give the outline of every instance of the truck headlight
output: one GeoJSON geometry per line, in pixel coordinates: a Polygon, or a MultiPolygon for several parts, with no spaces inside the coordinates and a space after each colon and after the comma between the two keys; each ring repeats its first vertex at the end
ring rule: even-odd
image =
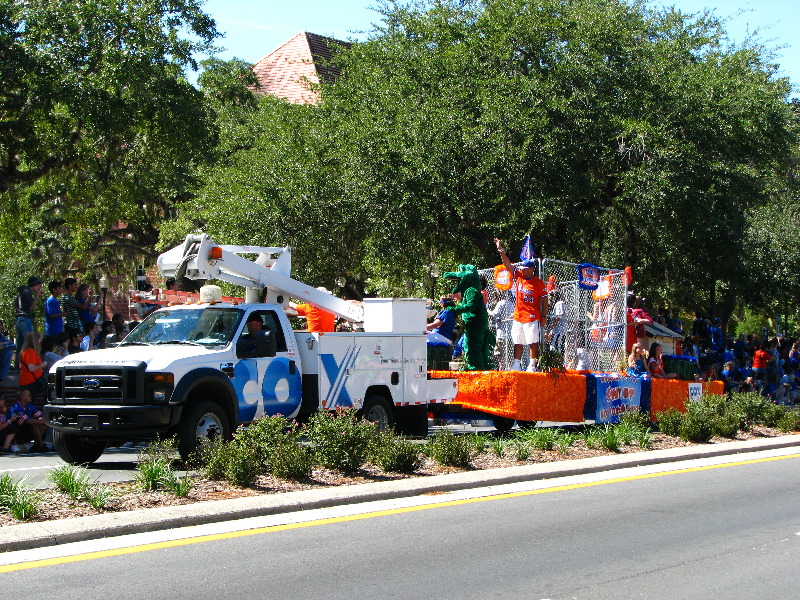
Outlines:
{"type": "Polygon", "coordinates": [[[164,402],[168,401],[173,389],[174,377],[173,373],[147,373],[148,387],[151,393],[151,398],[153,402],[164,402]]]}

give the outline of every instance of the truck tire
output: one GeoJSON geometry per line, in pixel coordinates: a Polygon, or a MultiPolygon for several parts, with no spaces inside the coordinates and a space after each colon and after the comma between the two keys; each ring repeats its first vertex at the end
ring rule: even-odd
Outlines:
{"type": "Polygon", "coordinates": [[[202,443],[219,438],[230,439],[230,428],[228,420],[222,407],[212,401],[202,401],[187,407],[177,428],[178,442],[178,449],[181,457],[185,462],[202,443]]]}
{"type": "Polygon", "coordinates": [[[103,453],[107,445],[106,440],[66,433],[57,430],[53,432],[53,444],[59,456],[66,462],[75,465],[86,465],[94,463],[103,453]]]}
{"type": "Polygon", "coordinates": [[[391,404],[385,397],[379,394],[372,394],[366,399],[360,412],[360,417],[375,424],[378,431],[395,427],[394,415],[391,404]]]}
{"type": "Polygon", "coordinates": [[[515,423],[515,420],[510,418],[498,416],[493,416],[492,419],[493,425],[496,430],[501,433],[504,433],[512,429],[515,423]]]}

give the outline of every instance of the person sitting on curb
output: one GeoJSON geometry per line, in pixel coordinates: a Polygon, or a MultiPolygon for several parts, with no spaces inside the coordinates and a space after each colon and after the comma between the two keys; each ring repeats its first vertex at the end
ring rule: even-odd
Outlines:
{"type": "Polygon", "coordinates": [[[19,450],[16,446],[12,446],[17,430],[17,417],[11,417],[8,413],[8,408],[4,399],[0,399],[0,439],[2,439],[2,446],[0,446],[0,455],[18,452],[19,450]]]}
{"type": "Polygon", "coordinates": [[[50,450],[43,442],[43,438],[47,428],[43,415],[36,407],[31,404],[31,395],[29,389],[22,389],[19,393],[19,400],[11,407],[10,412],[12,416],[17,418],[17,442],[33,439],[35,443],[30,449],[30,452],[37,453],[49,452],[50,450]]]}

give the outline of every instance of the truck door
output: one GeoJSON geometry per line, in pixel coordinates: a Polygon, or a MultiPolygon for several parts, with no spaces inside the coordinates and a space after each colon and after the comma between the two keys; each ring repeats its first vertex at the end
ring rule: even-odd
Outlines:
{"type": "Polygon", "coordinates": [[[232,382],[238,398],[240,422],[250,421],[265,415],[272,416],[279,414],[289,418],[295,417],[299,409],[301,398],[301,375],[295,354],[287,346],[287,339],[279,318],[275,310],[256,310],[249,314],[237,338],[234,347],[237,354],[233,370],[234,376],[232,382]],[[249,332],[258,328],[260,320],[260,329],[274,339],[274,355],[269,351],[259,351],[265,344],[255,343],[255,339],[259,334],[249,332]],[[246,340],[254,342],[246,353],[241,351],[243,347],[238,340],[246,340]],[[248,322],[255,319],[254,325],[248,322]]]}

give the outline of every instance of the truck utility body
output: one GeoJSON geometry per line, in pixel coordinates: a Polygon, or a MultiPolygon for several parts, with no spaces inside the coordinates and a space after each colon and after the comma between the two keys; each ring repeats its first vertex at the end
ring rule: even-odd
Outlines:
{"type": "MultiPolygon", "coordinates": [[[[50,401],[45,407],[45,419],[55,429],[54,442],[61,457],[70,462],[94,462],[110,440],[149,439],[177,434],[181,455],[188,456],[202,439],[218,436],[228,437],[236,427],[268,414],[302,419],[319,409],[355,408],[383,426],[394,425],[408,434],[425,434],[428,404],[451,402],[458,390],[454,379],[429,379],[427,365],[424,299],[367,299],[363,305],[350,304],[281,274],[277,280],[268,277],[274,265],[287,263],[258,264],[230,254],[236,247],[217,247],[204,235],[201,242],[187,243],[179,259],[181,274],[206,279],[209,275],[197,250],[215,258],[216,278],[249,282],[276,302],[219,303],[214,299],[222,295],[210,289],[206,302],[162,308],[148,316],[117,347],[72,355],[59,361],[51,378],[50,401]],[[346,319],[362,318],[366,332],[318,333],[293,330],[284,309],[289,295],[305,299],[346,319]],[[250,333],[246,322],[259,319],[261,331],[250,333]]],[[[289,249],[264,248],[266,254],[279,250],[284,258],[289,249]]],[[[255,296],[248,288],[248,301],[255,296]]]]}

